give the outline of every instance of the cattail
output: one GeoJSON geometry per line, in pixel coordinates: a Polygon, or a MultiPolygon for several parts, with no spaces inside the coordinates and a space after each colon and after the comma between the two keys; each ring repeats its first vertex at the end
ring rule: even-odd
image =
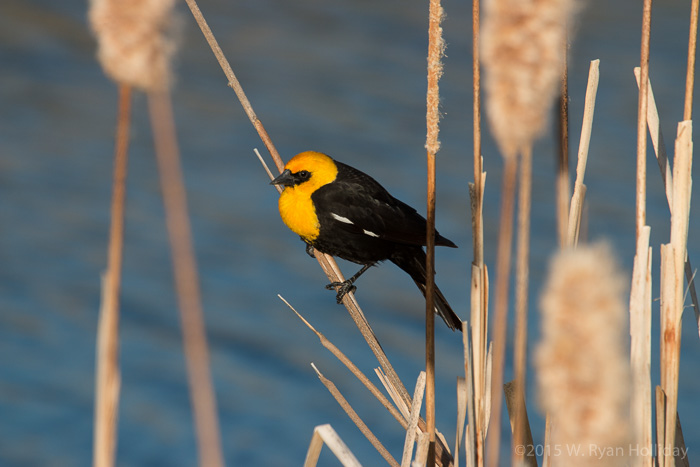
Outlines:
{"type": "Polygon", "coordinates": [[[576,466],[625,465],[625,459],[630,453],[629,444],[631,439],[629,419],[630,377],[627,337],[625,289],[626,279],[618,270],[609,247],[604,244],[560,252],[553,260],[541,302],[541,340],[535,351],[535,363],[541,406],[551,416],[552,426],[552,455],[558,456],[559,465],[576,466]]]}
{"type": "Polygon", "coordinates": [[[529,146],[544,129],[551,103],[557,91],[565,59],[566,29],[574,10],[574,0],[488,0],[485,4],[485,12],[482,33],[482,57],[486,75],[485,86],[487,100],[486,105],[491,130],[504,156],[509,157],[529,146]]]}
{"type": "Polygon", "coordinates": [[[119,83],[130,85],[145,91],[162,91],[168,89],[172,80],[170,69],[171,58],[176,50],[176,33],[178,22],[173,13],[174,0],[91,0],[89,14],[90,23],[98,41],[98,58],[106,74],[119,83]]]}

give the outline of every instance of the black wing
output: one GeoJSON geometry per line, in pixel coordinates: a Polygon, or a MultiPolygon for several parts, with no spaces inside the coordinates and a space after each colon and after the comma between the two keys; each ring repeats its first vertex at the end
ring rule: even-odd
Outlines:
{"type": "MultiPolygon", "coordinates": [[[[335,223],[337,227],[351,233],[372,236],[387,241],[415,245],[426,245],[426,220],[415,209],[390,195],[380,184],[367,174],[337,161],[339,171],[336,181],[317,190],[312,196],[318,215],[333,216],[328,220],[335,223]]],[[[435,244],[454,247],[454,243],[437,234],[435,244]]]]}

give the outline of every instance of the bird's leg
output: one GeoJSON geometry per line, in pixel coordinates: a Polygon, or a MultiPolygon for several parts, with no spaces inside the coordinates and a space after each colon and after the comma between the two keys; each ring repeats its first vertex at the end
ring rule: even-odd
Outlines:
{"type": "Polygon", "coordinates": [[[353,285],[356,280],[375,263],[370,263],[364,265],[359,271],[350,278],[342,282],[333,282],[327,285],[326,284],[326,289],[332,290],[333,288],[338,287],[336,298],[338,305],[342,302],[343,297],[349,292],[353,292],[356,290],[356,286],[353,285]]]}
{"type": "Polygon", "coordinates": [[[310,257],[315,258],[314,249],[314,247],[310,244],[306,243],[306,252],[310,257]]]}

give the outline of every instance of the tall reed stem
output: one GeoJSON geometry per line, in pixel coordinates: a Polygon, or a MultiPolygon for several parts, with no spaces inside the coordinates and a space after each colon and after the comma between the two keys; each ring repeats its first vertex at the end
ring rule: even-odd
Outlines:
{"type": "Polygon", "coordinates": [[[429,34],[426,110],[426,120],[427,132],[425,145],[427,152],[427,220],[426,245],[426,346],[425,350],[426,366],[426,378],[425,403],[427,431],[429,442],[427,463],[428,467],[435,465],[435,332],[434,282],[435,258],[434,254],[435,240],[435,205],[436,177],[435,158],[440,145],[438,140],[439,130],[439,80],[442,73],[442,66],[441,59],[444,49],[441,24],[443,11],[440,0],[430,0],[429,9],[429,34]]]}
{"type": "Polygon", "coordinates": [[[186,362],[198,444],[200,466],[224,466],[220,437],[216,404],[209,364],[209,354],[205,330],[197,269],[187,205],[186,193],[181,169],[174,121],[170,98],[167,93],[151,92],[149,96],[149,107],[165,208],[166,222],[171,245],[175,284],[181,318],[186,362]]]}
{"type": "Polygon", "coordinates": [[[515,305],[515,326],[514,359],[515,380],[513,389],[515,393],[514,403],[515,422],[514,426],[513,455],[513,466],[524,457],[515,446],[524,446],[527,423],[525,400],[527,352],[527,330],[529,270],[529,259],[532,171],[532,148],[527,148],[523,151],[520,167],[518,205],[518,227],[516,261],[515,305]]]}
{"type": "Polygon", "coordinates": [[[500,443],[500,426],[502,407],[505,358],[507,331],[509,284],[513,231],[513,223],[515,188],[517,172],[517,157],[504,157],[505,164],[501,192],[501,209],[499,227],[496,280],[494,301],[493,334],[494,349],[491,388],[491,427],[487,441],[487,460],[490,467],[498,467],[500,443]]]}
{"type": "Polygon", "coordinates": [[[114,166],[113,185],[107,267],[105,276],[97,339],[98,350],[97,354],[95,416],[95,426],[93,450],[93,466],[98,467],[111,467],[115,462],[120,381],[119,360],[119,302],[121,286],[124,233],[124,221],[129,138],[131,119],[131,86],[122,83],[119,87],[119,97],[114,166]]]}
{"type": "MultiPolygon", "coordinates": [[[[639,91],[638,106],[637,135],[637,170],[636,175],[637,179],[636,190],[636,233],[637,239],[641,234],[641,230],[646,224],[646,161],[647,139],[647,98],[648,86],[641,86],[639,91]]],[[[640,79],[641,83],[647,83],[649,76],[649,55],[651,20],[651,12],[652,0],[644,0],[643,9],[642,32],[640,62],[640,79]]]]}
{"type": "Polygon", "coordinates": [[[683,120],[692,120],[693,97],[694,83],[697,37],[698,19],[698,12],[700,4],[700,0],[692,0],[691,6],[687,64],[684,110],[684,115],[683,120]]]}

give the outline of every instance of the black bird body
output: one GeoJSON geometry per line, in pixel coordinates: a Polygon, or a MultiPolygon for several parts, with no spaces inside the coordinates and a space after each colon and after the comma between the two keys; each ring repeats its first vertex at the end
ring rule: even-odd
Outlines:
{"type": "MultiPolygon", "coordinates": [[[[408,273],[424,295],[426,285],[425,254],[423,247],[426,242],[427,221],[410,206],[395,198],[369,175],[320,153],[310,151],[299,154],[289,161],[283,173],[272,182],[286,187],[280,198],[280,214],[289,228],[299,234],[307,244],[324,253],[366,266],[362,271],[348,281],[345,288],[341,288],[338,298],[353,287],[352,283],[368,267],[382,261],[389,260],[408,273]]],[[[436,311],[451,329],[461,329],[461,321],[456,315],[441,292],[435,287],[436,311]]],[[[435,245],[457,247],[454,243],[435,232],[435,245]]]]}

